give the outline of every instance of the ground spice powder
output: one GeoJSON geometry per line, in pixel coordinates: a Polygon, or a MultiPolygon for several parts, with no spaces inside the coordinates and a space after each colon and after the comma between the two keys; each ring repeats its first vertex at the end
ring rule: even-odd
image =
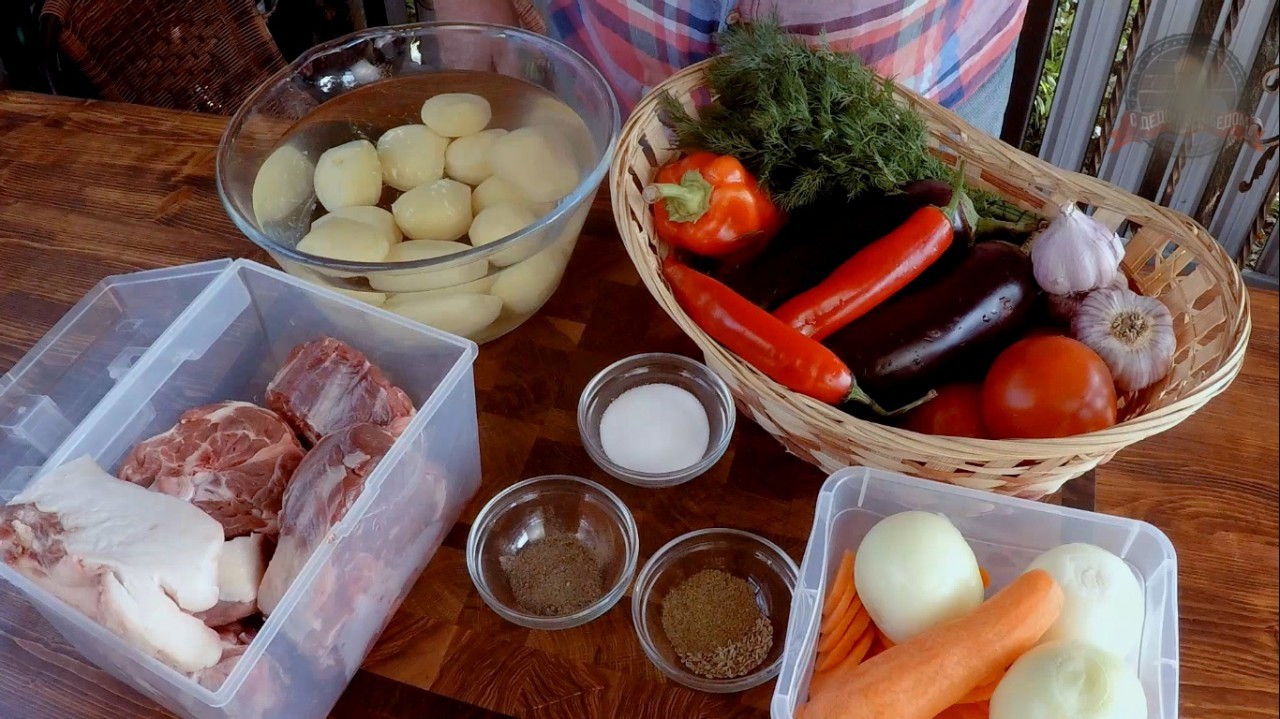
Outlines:
{"type": "Polygon", "coordinates": [[[526,611],[541,616],[554,617],[568,615],[580,611],[593,603],[604,594],[602,571],[596,556],[576,535],[564,533],[550,535],[527,544],[513,556],[503,562],[503,568],[516,602],[526,611]]]}
{"type": "Polygon", "coordinates": [[[688,578],[672,589],[663,599],[662,618],[663,629],[680,659],[691,672],[710,679],[729,679],[749,674],[765,660],[773,644],[773,628],[771,622],[758,608],[752,588],[745,580],[720,570],[704,570],[688,578]]]}

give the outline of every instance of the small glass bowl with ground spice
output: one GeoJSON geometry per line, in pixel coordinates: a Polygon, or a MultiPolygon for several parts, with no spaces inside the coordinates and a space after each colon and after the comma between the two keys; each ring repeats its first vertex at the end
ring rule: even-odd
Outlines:
{"type": "Polygon", "coordinates": [[[632,616],[639,639],[647,656],[665,675],[688,687],[705,692],[726,693],[745,691],[776,677],[781,667],[786,628],[799,569],[793,560],[775,544],[752,533],[731,529],[715,528],[697,531],[679,537],[658,550],[639,572],[632,594],[632,616]]]}
{"type": "Polygon", "coordinates": [[[557,475],[526,479],[501,492],[483,507],[471,528],[467,548],[468,572],[482,598],[501,617],[518,625],[535,629],[554,630],[579,626],[602,616],[625,594],[638,563],[638,530],[631,512],[615,494],[596,483],[576,477],[557,475]]]}

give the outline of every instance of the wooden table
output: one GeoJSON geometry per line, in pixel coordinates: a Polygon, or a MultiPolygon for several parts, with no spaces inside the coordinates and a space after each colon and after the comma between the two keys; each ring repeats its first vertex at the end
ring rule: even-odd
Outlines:
{"type": "MultiPolygon", "coordinates": [[[[333,714],[338,717],[695,718],[766,718],[772,684],[730,698],[697,693],[663,680],[644,657],[633,635],[627,598],[594,624],[560,633],[535,632],[507,624],[486,608],[468,580],[463,554],[469,523],[485,500],[520,478],[549,473],[579,474],[603,481],[632,505],[641,528],[641,561],[675,535],[707,526],[744,527],[772,538],[800,560],[822,474],[788,455],[760,429],[743,421],[730,453],[707,476],[675,490],[645,491],[603,477],[579,445],[574,413],[578,392],[590,376],[616,358],[657,348],[696,353],[646,293],[624,255],[605,204],[593,212],[563,285],[548,306],[516,333],[483,348],[475,369],[485,476],[483,486],[404,604],[333,714]]],[[[224,120],[137,107],[0,92],[0,369],[8,369],[102,276],[226,256],[262,257],[229,223],[217,198],[213,178],[215,148],[224,120]]],[[[1189,719],[1258,719],[1277,716],[1277,432],[1277,296],[1254,292],[1254,338],[1243,374],[1229,391],[1176,430],[1139,444],[1099,471],[1095,486],[1078,479],[1070,503],[1150,521],[1170,535],[1180,554],[1182,717],[1189,719]]],[[[168,713],[86,663],[7,585],[0,588],[0,718],[167,717],[168,713]]]]}

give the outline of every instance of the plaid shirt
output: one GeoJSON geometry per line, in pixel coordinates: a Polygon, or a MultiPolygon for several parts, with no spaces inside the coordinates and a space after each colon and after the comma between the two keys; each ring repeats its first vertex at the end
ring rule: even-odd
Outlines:
{"type": "Polygon", "coordinates": [[[713,35],[736,15],[747,21],[777,16],[788,31],[814,44],[825,41],[838,51],[855,53],[880,74],[891,77],[945,106],[953,108],[985,83],[1012,51],[1023,23],[1027,0],[536,0],[550,33],[593,61],[611,84],[624,107],[629,109],[640,96],[678,69],[708,57],[714,52],[713,35]]]}

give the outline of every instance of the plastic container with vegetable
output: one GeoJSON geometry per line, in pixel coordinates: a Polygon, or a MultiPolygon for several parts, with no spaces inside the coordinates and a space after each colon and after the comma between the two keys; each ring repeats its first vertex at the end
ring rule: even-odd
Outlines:
{"type": "MultiPolygon", "coordinates": [[[[1041,622],[1024,612],[1010,626],[1029,628],[1044,642],[1045,629],[1064,631],[1086,649],[1064,652],[1065,659],[1089,670],[1088,686],[1124,688],[1127,680],[1102,661],[1093,661],[1092,645],[1075,639],[1097,631],[1109,622],[1132,620],[1098,611],[1101,605],[1083,603],[1063,567],[1073,565],[1060,554],[1076,555],[1077,549],[1055,549],[1067,545],[1090,544],[1116,555],[1141,592],[1140,637],[1131,651],[1117,660],[1140,687],[1148,709],[1146,715],[1123,715],[1132,719],[1177,719],[1178,635],[1176,596],[1176,559],[1172,545],[1159,530],[1143,522],[983,493],[867,468],[849,468],[833,474],[820,492],[812,530],[793,602],[783,666],[771,704],[772,719],[793,719],[809,698],[818,655],[822,652],[820,631],[834,613],[823,616],[827,589],[842,582],[841,573],[875,572],[875,566],[862,567],[863,560],[875,561],[871,555],[859,556],[844,569],[845,552],[858,552],[863,540],[884,518],[905,513],[909,525],[916,511],[942,516],[958,531],[992,581],[986,602],[963,617],[919,634],[891,652],[913,645],[913,655],[936,654],[954,642],[955,627],[991,616],[991,607],[1019,605],[1020,601],[999,603],[1002,589],[1030,581],[1052,587],[1063,607],[1041,622]]],[[[1018,639],[1019,671],[984,687],[975,704],[958,704],[939,715],[951,719],[985,716],[985,700],[991,697],[993,716],[998,693],[1002,709],[1027,712],[1026,688],[1070,679],[1044,672],[1029,644],[1018,639]]],[[[838,678],[864,681],[870,671],[853,673],[855,661],[824,672],[820,692],[833,698],[846,692],[838,678]]],[[[878,681],[876,687],[850,688],[860,701],[878,701],[918,694],[904,689],[903,679],[894,679],[893,687],[878,681]]],[[[1123,574],[1115,573],[1105,582],[1120,600],[1107,603],[1125,613],[1126,592],[1123,574]]],[[[973,684],[976,676],[950,675],[958,686],[973,684]]],[[[993,646],[989,664],[1006,658],[993,646]]],[[[1125,695],[1116,707],[1132,706],[1132,695],[1125,695]]],[[[1023,588],[1018,593],[1039,596],[1043,590],[1023,588]]],[[[967,661],[977,662],[978,653],[966,652],[967,661]]],[[[944,521],[935,536],[947,535],[944,521]]],[[[1064,642],[1050,641],[1041,647],[1055,647],[1064,642]]],[[[820,710],[803,716],[828,716],[820,710]]],[[[1012,641],[1001,631],[1000,643],[1012,641]]],[[[1090,557],[1090,568],[1100,564],[1090,557]]]]}

